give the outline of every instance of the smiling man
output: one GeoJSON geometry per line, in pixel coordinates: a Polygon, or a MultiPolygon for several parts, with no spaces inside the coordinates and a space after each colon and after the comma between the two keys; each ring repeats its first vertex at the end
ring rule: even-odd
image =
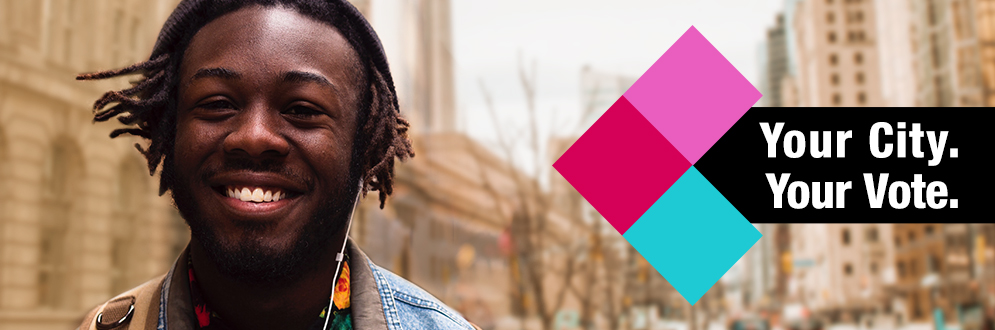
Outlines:
{"type": "Polygon", "coordinates": [[[81,75],[76,79],[91,80],[138,73],[144,77],[130,89],[108,92],[94,104],[96,122],[115,118],[129,126],[112,132],[111,137],[129,133],[150,140],[147,148],[137,147],[146,156],[151,174],[161,167],[160,193],[170,192],[180,213],[191,228],[191,241],[168,273],[102,304],[86,315],[79,329],[149,329],[172,330],[199,329],[475,329],[472,324],[420,288],[373,264],[347,237],[355,204],[367,191],[378,190],[382,207],[391,191],[394,160],[414,156],[407,136],[408,122],[401,118],[391,76],[379,39],[359,12],[345,0],[294,0],[192,1],[182,1],[164,25],[149,61],[123,69],[81,75]]]}

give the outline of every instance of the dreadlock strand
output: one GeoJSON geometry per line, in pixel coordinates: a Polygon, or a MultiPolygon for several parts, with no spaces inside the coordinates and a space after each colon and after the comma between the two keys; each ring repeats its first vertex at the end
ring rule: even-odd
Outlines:
{"type": "Polygon", "coordinates": [[[382,159],[372,167],[366,173],[367,176],[375,176],[386,168],[389,163],[394,157],[386,157],[392,155],[394,150],[394,146],[390,146],[382,159]]]}
{"type": "Polygon", "coordinates": [[[115,129],[110,135],[111,138],[115,138],[121,135],[126,134],[137,136],[148,139],[152,137],[146,130],[138,128],[124,128],[122,129],[115,129]]]}
{"type": "Polygon", "coordinates": [[[141,113],[136,113],[136,111],[131,111],[130,113],[117,116],[117,120],[122,124],[127,125],[131,125],[136,124],[137,121],[141,119],[138,115],[141,113]]]}
{"type": "Polygon", "coordinates": [[[168,60],[169,58],[168,54],[163,54],[151,60],[138,63],[132,65],[124,68],[90,73],[85,73],[77,75],[76,80],[100,80],[119,76],[133,73],[144,70],[148,70],[160,65],[168,60]]]}
{"type": "Polygon", "coordinates": [[[124,108],[118,105],[110,108],[106,110],[95,113],[93,121],[96,122],[103,122],[120,114],[124,111],[124,108]]]}
{"type": "Polygon", "coordinates": [[[134,108],[139,108],[146,107],[157,102],[157,100],[153,99],[137,99],[131,96],[125,94],[120,91],[111,91],[104,94],[105,95],[94,104],[94,110],[100,110],[108,104],[116,102],[127,107],[134,108]]]}
{"type": "Polygon", "coordinates": [[[148,78],[144,79],[140,81],[134,86],[130,88],[119,91],[123,94],[129,95],[133,95],[138,92],[143,91],[152,87],[157,87],[160,83],[164,81],[165,74],[165,70],[158,70],[154,75],[148,78]]]}
{"type": "Polygon", "coordinates": [[[415,156],[411,140],[407,136],[407,132],[410,127],[410,123],[405,119],[396,115],[395,120],[396,124],[394,141],[395,145],[399,145],[403,151],[403,152],[397,156],[402,160],[415,156]]]}

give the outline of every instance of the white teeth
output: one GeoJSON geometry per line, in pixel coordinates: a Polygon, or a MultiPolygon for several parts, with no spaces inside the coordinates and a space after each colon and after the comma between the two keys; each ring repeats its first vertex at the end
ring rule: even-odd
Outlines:
{"type": "Polygon", "coordinates": [[[251,197],[252,201],[257,202],[263,202],[264,193],[262,189],[258,188],[257,188],[255,189],[254,189],[251,197]]]}
{"type": "Polygon", "coordinates": [[[226,190],[226,195],[230,198],[232,198],[247,202],[254,202],[258,203],[267,202],[275,202],[285,198],[285,194],[281,191],[265,190],[265,191],[261,188],[254,188],[251,190],[247,187],[241,188],[241,189],[234,187],[228,187],[226,190]]]}

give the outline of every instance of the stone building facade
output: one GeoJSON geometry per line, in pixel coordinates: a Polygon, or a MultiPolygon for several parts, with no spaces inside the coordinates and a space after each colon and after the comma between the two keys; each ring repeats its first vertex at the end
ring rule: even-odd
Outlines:
{"type": "Polygon", "coordinates": [[[166,267],[186,241],[186,230],[165,197],[157,196],[158,180],[148,175],[144,160],[132,145],[138,140],[107,138],[114,124],[92,124],[91,103],[105,91],[128,85],[126,80],[82,84],[74,80],[76,73],[123,66],[144,59],[174,1],[0,1],[0,190],[4,196],[0,205],[0,329],[70,329],[85,310],[121,291],[166,271],[166,267]]]}

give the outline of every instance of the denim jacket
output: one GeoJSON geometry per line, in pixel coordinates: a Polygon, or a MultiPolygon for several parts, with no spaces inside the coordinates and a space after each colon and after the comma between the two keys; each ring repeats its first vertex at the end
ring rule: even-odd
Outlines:
{"type": "MultiPolygon", "coordinates": [[[[473,330],[478,328],[433,296],[414,284],[376,265],[350,240],[347,249],[351,261],[351,308],[354,329],[396,330],[425,329],[450,329],[473,330]]],[[[97,329],[98,318],[105,325],[121,322],[114,330],[135,329],[178,330],[196,330],[196,321],[190,297],[188,271],[186,262],[187,250],[185,250],[167,274],[122,294],[90,311],[84,318],[79,329],[97,329]]]]}

